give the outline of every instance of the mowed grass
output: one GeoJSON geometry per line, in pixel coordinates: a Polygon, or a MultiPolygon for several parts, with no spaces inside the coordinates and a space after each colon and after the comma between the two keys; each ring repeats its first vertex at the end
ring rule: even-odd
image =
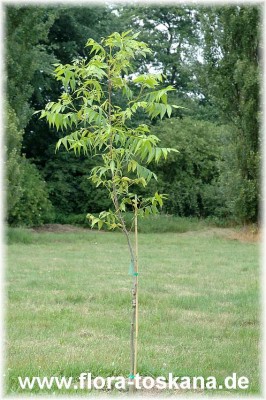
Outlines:
{"type": "MultiPolygon", "coordinates": [[[[99,233],[91,231],[72,233],[34,233],[28,231],[25,235],[33,239],[8,245],[8,261],[6,271],[7,298],[6,325],[6,392],[10,394],[31,392],[19,389],[18,376],[73,376],[77,381],[81,372],[90,371],[93,376],[128,376],[130,364],[129,337],[131,310],[131,278],[128,274],[129,256],[124,236],[119,233],[99,233]]],[[[215,376],[219,384],[223,384],[224,378],[234,372],[239,376],[247,376],[251,384],[248,390],[232,390],[231,393],[259,393],[260,387],[259,347],[260,325],[259,287],[260,273],[259,243],[243,243],[204,229],[198,232],[153,234],[139,234],[140,258],[139,293],[139,329],[138,372],[142,375],[155,376],[167,376],[170,371],[176,376],[215,376]]],[[[75,390],[58,390],[53,387],[51,391],[34,389],[34,393],[89,394],[75,390]]],[[[217,394],[230,392],[221,390],[217,394]]]]}

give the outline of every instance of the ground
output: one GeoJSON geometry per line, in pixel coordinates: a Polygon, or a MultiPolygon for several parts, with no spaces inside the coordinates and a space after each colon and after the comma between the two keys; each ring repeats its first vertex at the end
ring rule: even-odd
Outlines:
{"type": "MultiPolygon", "coordinates": [[[[89,370],[95,376],[127,375],[129,371],[129,340],[131,281],[128,271],[129,258],[124,237],[119,233],[101,233],[71,226],[49,225],[27,232],[27,240],[9,245],[8,264],[6,272],[8,303],[6,318],[7,340],[8,393],[23,393],[18,384],[18,376],[72,376],[77,380],[80,373],[89,370]]],[[[152,376],[166,375],[169,371],[178,376],[215,376],[220,384],[227,375],[236,372],[238,376],[247,376],[250,381],[249,390],[236,393],[259,393],[259,336],[260,332],[259,285],[259,249],[258,234],[249,230],[209,228],[194,232],[154,234],[140,234],[140,326],[138,371],[141,375],[152,376]]],[[[52,389],[57,393],[74,394],[75,390],[65,391],[52,389]]],[[[222,394],[229,394],[230,391],[222,390],[222,394]]],[[[33,393],[40,393],[36,387],[33,393]]]]}

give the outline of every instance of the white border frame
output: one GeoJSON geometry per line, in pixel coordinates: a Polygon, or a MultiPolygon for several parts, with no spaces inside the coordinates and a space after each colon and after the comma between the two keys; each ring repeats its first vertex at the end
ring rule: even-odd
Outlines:
{"type": "MultiPolygon", "coordinates": [[[[29,0],[25,1],[21,0],[8,0],[4,1],[0,0],[0,87],[0,160],[1,164],[0,169],[0,261],[0,318],[1,322],[0,329],[1,336],[0,347],[1,354],[0,373],[0,397],[3,398],[4,394],[4,333],[4,308],[6,303],[4,293],[5,289],[4,278],[5,252],[4,237],[4,195],[5,191],[4,182],[4,96],[5,89],[4,66],[4,30],[5,14],[4,9],[6,5],[51,5],[63,5],[65,4],[75,6],[98,5],[114,4],[155,5],[179,5],[183,4],[212,6],[217,5],[261,5],[263,8],[263,30],[262,34],[263,50],[266,42],[266,2],[258,0],[249,1],[229,0],[216,0],[210,1],[198,0],[176,1],[151,0],[141,1],[135,0],[129,1],[123,0],[105,1],[101,0],[97,1],[81,0],[77,1],[71,0],[29,0]]],[[[265,233],[266,211],[264,204],[266,197],[266,162],[265,158],[266,150],[266,120],[265,116],[266,96],[266,72],[265,51],[263,51],[263,70],[261,87],[262,95],[261,101],[262,109],[262,122],[261,126],[262,144],[262,150],[263,158],[261,175],[262,213],[263,241],[261,255],[261,296],[262,320],[261,333],[262,365],[261,369],[262,379],[262,391],[261,396],[235,396],[230,394],[229,399],[266,399],[266,288],[266,237],[265,233]]],[[[178,396],[178,399],[183,400],[198,398],[193,394],[185,396],[178,396]]],[[[13,399],[28,400],[29,397],[19,396],[8,396],[9,400],[13,399]]],[[[59,396],[70,400],[82,397],[81,396],[59,396]]],[[[109,399],[115,397],[97,395],[96,399],[109,399]]],[[[226,399],[225,395],[218,395],[211,398],[221,398],[226,399]]],[[[152,396],[158,399],[163,398],[163,396],[152,396]]],[[[41,398],[49,398],[52,396],[41,396],[41,398]]],[[[90,395],[89,398],[92,399],[95,397],[90,395]]],[[[119,399],[125,397],[119,395],[119,399]]],[[[207,399],[212,397],[207,395],[207,399]]],[[[206,396],[199,395],[201,398],[206,396]]]]}

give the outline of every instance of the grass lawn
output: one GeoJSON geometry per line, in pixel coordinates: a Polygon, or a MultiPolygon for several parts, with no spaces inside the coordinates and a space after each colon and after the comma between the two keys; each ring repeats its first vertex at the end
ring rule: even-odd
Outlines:
{"type": "MultiPolygon", "coordinates": [[[[19,389],[18,376],[72,376],[77,380],[81,372],[89,371],[95,376],[128,376],[130,363],[129,338],[131,311],[131,278],[128,274],[129,257],[124,236],[119,233],[101,233],[81,230],[77,232],[61,233],[41,233],[27,232],[25,243],[13,243],[8,246],[8,264],[6,270],[7,297],[6,318],[6,392],[10,394],[31,392],[19,389]]],[[[229,391],[232,393],[260,393],[260,355],[259,346],[260,326],[259,283],[260,279],[259,260],[259,244],[232,240],[222,233],[224,229],[208,230],[204,229],[195,232],[179,233],[152,233],[139,235],[140,257],[139,296],[140,318],[138,371],[140,375],[157,376],[167,376],[170,371],[176,376],[215,376],[221,385],[225,377],[235,372],[238,377],[247,376],[250,382],[249,390],[229,391]]],[[[88,394],[77,390],[59,391],[54,389],[38,392],[45,394],[49,393],[88,394]]],[[[224,389],[215,394],[229,393],[224,389]]]]}

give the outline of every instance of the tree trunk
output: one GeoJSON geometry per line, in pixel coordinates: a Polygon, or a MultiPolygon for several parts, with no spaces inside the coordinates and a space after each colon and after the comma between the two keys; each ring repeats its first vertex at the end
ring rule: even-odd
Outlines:
{"type": "Polygon", "coordinates": [[[134,269],[133,277],[132,300],[132,315],[130,336],[131,360],[130,381],[134,383],[134,384],[130,384],[129,389],[130,393],[134,393],[135,389],[135,382],[134,379],[137,373],[137,355],[138,333],[138,235],[137,212],[137,195],[135,198],[135,206],[134,204],[135,212],[135,246],[134,269]]]}
{"type": "MultiPolygon", "coordinates": [[[[135,331],[136,323],[135,325],[136,319],[136,286],[134,281],[133,285],[132,294],[132,318],[131,322],[130,339],[131,360],[131,364],[130,375],[129,381],[134,382],[135,373],[135,331]]],[[[129,392],[132,393],[135,391],[135,384],[130,384],[129,388],[129,392]]],[[[133,279],[134,279],[135,282],[135,276],[133,279]]]]}

